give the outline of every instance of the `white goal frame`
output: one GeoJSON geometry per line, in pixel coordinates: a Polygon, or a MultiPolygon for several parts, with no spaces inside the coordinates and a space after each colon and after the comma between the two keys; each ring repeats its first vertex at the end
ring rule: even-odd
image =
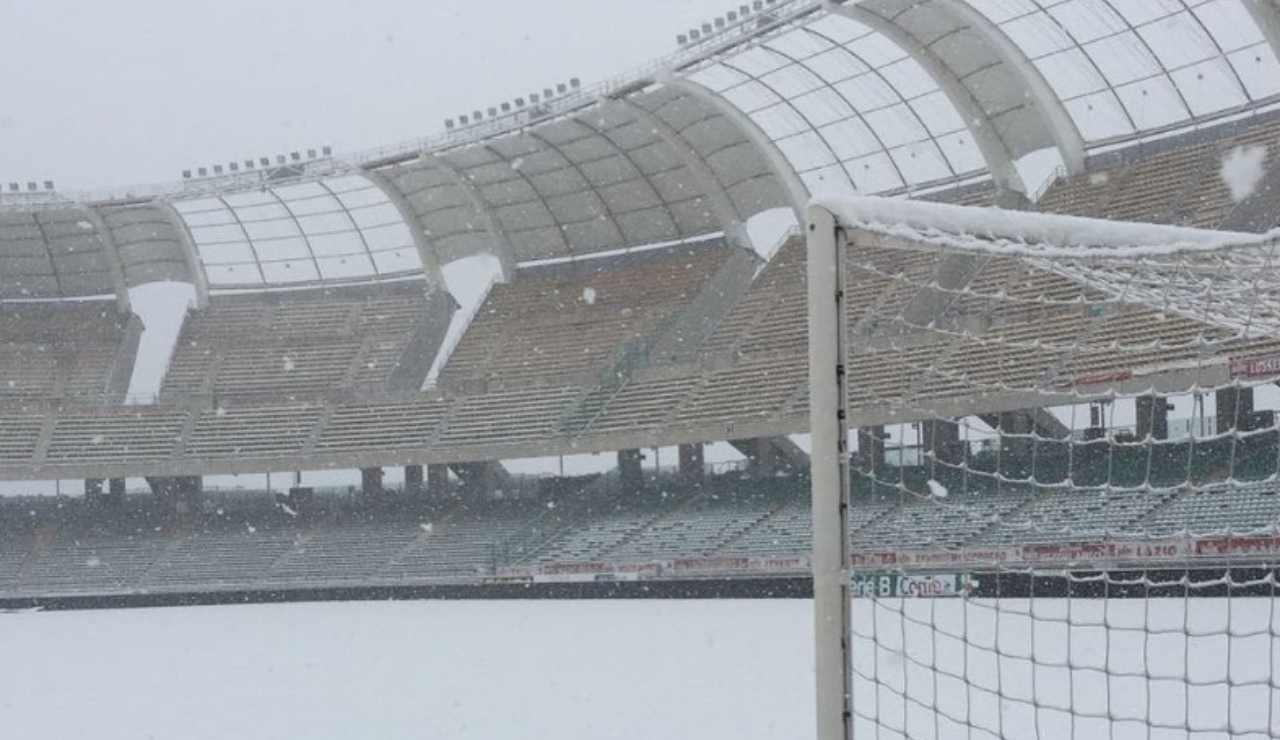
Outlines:
{"type": "Polygon", "coordinates": [[[845,234],[831,210],[815,204],[807,208],[807,256],[812,507],[813,525],[812,557],[817,728],[817,740],[852,740],[851,578],[848,509],[850,504],[848,431],[849,426],[846,386],[845,234]]]}

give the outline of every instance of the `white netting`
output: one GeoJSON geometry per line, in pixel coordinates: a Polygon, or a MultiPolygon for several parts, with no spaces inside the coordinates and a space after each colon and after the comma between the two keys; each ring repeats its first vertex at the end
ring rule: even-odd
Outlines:
{"type": "Polygon", "coordinates": [[[857,432],[851,464],[853,726],[856,737],[1143,738],[1273,737],[1280,735],[1280,641],[1276,625],[1275,561],[1280,560],[1277,410],[1280,404],[1280,279],[1276,235],[1259,237],[1027,216],[867,201],[832,205],[844,226],[849,417],[857,432]]]}

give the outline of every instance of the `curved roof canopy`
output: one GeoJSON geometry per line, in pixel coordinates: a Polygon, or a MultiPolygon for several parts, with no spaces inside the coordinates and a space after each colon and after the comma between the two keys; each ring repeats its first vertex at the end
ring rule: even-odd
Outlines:
{"type": "Polygon", "coordinates": [[[971,0],[972,4],[997,25],[1037,67],[1066,106],[1087,142],[1097,142],[1179,124],[1242,107],[1280,94],[1280,66],[1255,18],[1242,0],[971,0]]]}
{"type": "Polygon", "coordinates": [[[433,153],[381,171],[404,195],[429,240],[445,262],[498,245],[517,261],[569,256],[675,240],[726,230],[763,209],[790,205],[769,166],[742,131],[711,106],[671,87],[656,87],[618,99],[605,99],[550,122],[476,144],[433,153]]]}
{"type": "Polygon", "coordinates": [[[423,268],[408,226],[385,193],[366,178],[350,175],[176,201],[172,203],[187,227],[210,288],[269,287],[296,283],[335,282],[416,274],[423,268]]]}
{"type": "Polygon", "coordinates": [[[439,264],[480,252],[494,253],[508,266],[521,261],[578,255],[724,232],[738,240],[749,217],[774,206],[798,208],[814,192],[905,193],[988,176],[999,190],[1028,193],[1041,183],[1024,183],[1019,162],[1033,153],[1054,149],[1069,172],[1082,170],[1089,151],[1280,103],[1280,6],[1269,0],[778,0],[653,66],[651,71],[505,119],[388,157],[352,160],[286,181],[199,183],[199,191],[154,189],[130,203],[65,202],[0,210],[0,298],[123,295],[127,287],[155,279],[190,280],[200,289],[265,287],[422,274],[438,284],[439,264]]]}

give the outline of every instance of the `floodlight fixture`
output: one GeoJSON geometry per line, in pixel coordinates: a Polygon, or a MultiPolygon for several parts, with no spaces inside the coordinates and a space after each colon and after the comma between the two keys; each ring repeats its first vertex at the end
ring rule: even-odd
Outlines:
{"type": "Polygon", "coordinates": [[[250,170],[254,169],[255,163],[252,158],[244,160],[244,167],[246,170],[250,170]]]}
{"type": "Polygon", "coordinates": [[[16,182],[9,183],[9,188],[11,192],[20,192],[20,184],[16,182]]]}
{"type": "Polygon", "coordinates": [[[747,5],[739,5],[738,13],[740,17],[745,17],[751,14],[751,8],[747,5]]]}
{"type": "Polygon", "coordinates": [[[229,171],[233,173],[239,172],[239,162],[229,162],[228,167],[229,171]]]}
{"type": "Polygon", "coordinates": [[[738,19],[738,15],[736,11],[729,11],[726,16],[729,23],[735,23],[738,19]]]}
{"type": "Polygon", "coordinates": [[[763,9],[764,5],[763,0],[754,0],[752,5],[754,10],[759,11],[763,9]]]}
{"type": "Polygon", "coordinates": [[[43,183],[44,189],[47,191],[51,191],[55,190],[54,182],[51,180],[45,180],[43,183]]]}
{"type": "Polygon", "coordinates": [[[496,118],[498,115],[498,107],[488,107],[488,114],[489,118],[496,118]]]}
{"type": "Polygon", "coordinates": [[[543,93],[543,100],[549,100],[555,97],[555,91],[550,88],[544,88],[543,93]]]}
{"type": "Polygon", "coordinates": [[[204,167],[198,167],[197,172],[198,176],[203,178],[208,176],[208,168],[204,167]]]}
{"type": "Polygon", "coordinates": [[[290,157],[292,161],[296,162],[300,162],[302,158],[300,153],[296,151],[290,153],[290,157]]]}
{"type": "Polygon", "coordinates": [[[308,160],[313,160],[317,159],[317,150],[313,148],[310,148],[306,150],[308,160]]]}
{"type": "Polygon", "coordinates": [[[529,96],[529,100],[531,105],[537,105],[540,101],[538,93],[531,93],[529,96]]]}
{"type": "Polygon", "coordinates": [[[691,42],[698,42],[701,38],[701,32],[697,29],[691,29],[689,34],[690,36],[691,42]]]}
{"type": "Polygon", "coordinates": [[[483,120],[483,114],[481,110],[473,111],[473,121],[479,122],[483,120]]]}
{"type": "Polygon", "coordinates": [[[501,110],[504,114],[509,113],[512,109],[512,104],[509,102],[504,102],[500,104],[501,110]]]}
{"type": "Polygon", "coordinates": [[[215,175],[219,175],[223,174],[224,169],[222,165],[213,165],[213,171],[215,175]]]}
{"type": "Polygon", "coordinates": [[[38,189],[38,184],[34,181],[27,181],[27,187],[28,191],[32,192],[36,192],[38,189]]]}
{"type": "Polygon", "coordinates": [[[183,180],[192,178],[192,171],[189,169],[184,169],[182,172],[182,176],[183,180]]]}
{"type": "Polygon", "coordinates": [[[325,145],[321,147],[321,152],[323,156],[328,157],[332,156],[333,150],[331,145],[325,145]]]}
{"type": "Polygon", "coordinates": [[[716,29],[723,29],[726,25],[726,21],[724,17],[720,16],[715,18],[714,22],[716,29]]]}
{"type": "Polygon", "coordinates": [[[456,125],[454,119],[450,118],[449,119],[445,119],[444,123],[446,130],[450,130],[450,131],[454,129],[456,125]]]}
{"type": "Polygon", "coordinates": [[[259,165],[264,168],[270,166],[270,159],[267,157],[261,157],[259,160],[259,165]]]}
{"type": "Polygon", "coordinates": [[[276,155],[276,165],[285,165],[287,161],[285,155],[276,155]]]}
{"type": "Polygon", "coordinates": [[[521,97],[517,97],[515,100],[515,104],[517,108],[524,108],[526,104],[525,98],[521,97]]]}
{"type": "Polygon", "coordinates": [[[468,115],[464,114],[459,116],[459,124],[463,126],[469,125],[470,119],[468,115]]]}
{"type": "Polygon", "coordinates": [[[686,34],[678,34],[676,38],[678,46],[686,46],[689,42],[689,36],[686,34]]]}
{"type": "Polygon", "coordinates": [[[571,88],[575,90],[581,88],[581,80],[576,77],[571,78],[569,83],[571,88]]]}
{"type": "Polygon", "coordinates": [[[703,34],[710,36],[713,32],[713,27],[711,23],[703,23],[701,27],[703,34]]]}

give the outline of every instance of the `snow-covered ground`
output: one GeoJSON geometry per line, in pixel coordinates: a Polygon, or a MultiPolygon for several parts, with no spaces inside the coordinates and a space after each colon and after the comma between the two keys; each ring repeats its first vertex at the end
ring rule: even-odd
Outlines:
{"type": "Polygon", "coordinates": [[[0,737],[27,740],[287,740],[428,739],[453,740],[733,738],[739,740],[811,737],[810,603],[777,601],[546,602],[338,603],[0,615],[0,737]]]}
{"type": "MultiPolygon", "coordinates": [[[[274,605],[0,615],[0,738],[166,739],[401,738],[598,740],[608,738],[736,740],[812,738],[811,603],[806,601],[416,602],[274,605]]],[[[856,707],[863,738],[913,737],[1105,738],[1228,737],[1194,730],[1231,724],[1238,737],[1264,737],[1268,726],[1280,731],[1280,705],[1268,683],[1280,658],[1270,600],[1237,598],[1181,600],[1082,600],[930,601],[858,601],[855,609],[856,707]],[[1147,733],[1147,720],[1171,728],[1147,733]],[[866,717],[880,715],[879,734],[866,717]],[[968,651],[951,635],[967,635],[968,651]],[[878,649],[865,636],[879,633],[878,649]]]]}

